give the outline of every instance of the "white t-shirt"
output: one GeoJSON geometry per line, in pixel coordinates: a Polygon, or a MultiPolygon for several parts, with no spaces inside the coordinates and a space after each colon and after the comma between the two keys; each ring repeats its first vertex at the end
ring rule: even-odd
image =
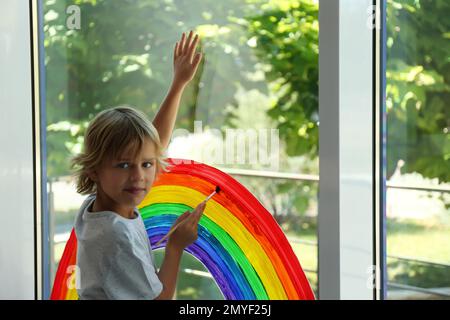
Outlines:
{"type": "Polygon", "coordinates": [[[141,215],[138,210],[134,208],[136,217],[132,219],[127,219],[112,211],[91,212],[91,205],[95,199],[96,195],[91,193],[83,203],[76,218],[75,225],[75,231],[77,238],[77,282],[80,287],[76,289],[80,300],[91,299],[153,299],[160,295],[163,287],[156,273],[156,269],[152,250],[141,215]]]}

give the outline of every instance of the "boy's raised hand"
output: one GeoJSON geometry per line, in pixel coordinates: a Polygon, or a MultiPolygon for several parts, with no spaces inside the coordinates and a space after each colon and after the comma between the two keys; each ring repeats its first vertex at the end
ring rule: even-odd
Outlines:
{"type": "Polygon", "coordinates": [[[195,53],[199,40],[199,36],[190,31],[189,35],[187,39],[185,33],[182,34],[180,41],[175,44],[173,61],[174,67],[174,77],[173,81],[178,84],[183,86],[192,80],[197,70],[199,64],[202,58],[202,53],[195,53]]]}

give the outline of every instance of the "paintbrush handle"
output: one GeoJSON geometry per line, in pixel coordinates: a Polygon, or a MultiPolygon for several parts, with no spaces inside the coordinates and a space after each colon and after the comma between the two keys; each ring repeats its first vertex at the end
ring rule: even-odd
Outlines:
{"type": "Polygon", "coordinates": [[[161,242],[162,242],[168,238],[178,227],[186,221],[187,220],[184,220],[182,221],[171,228],[168,233],[161,238],[156,244],[157,247],[161,242]]]}
{"type": "MultiPolygon", "coordinates": [[[[162,242],[168,238],[178,227],[180,225],[186,221],[187,220],[184,220],[179,223],[171,228],[167,234],[156,243],[156,247],[157,246],[162,242]]],[[[203,202],[206,202],[211,198],[218,192],[215,191],[211,193],[203,202]]]]}
{"type": "Polygon", "coordinates": [[[215,191],[209,195],[204,201],[205,202],[206,202],[216,194],[216,191],[215,191]]]}

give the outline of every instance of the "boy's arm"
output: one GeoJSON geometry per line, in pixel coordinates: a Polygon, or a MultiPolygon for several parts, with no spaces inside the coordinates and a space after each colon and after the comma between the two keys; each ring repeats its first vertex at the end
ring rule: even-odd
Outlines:
{"type": "Polygon", "coordinates": [[[163,289],[160,295],[156,298],[157,300],[164,299],[172,299],[175,291],[180,263],[180,261],[184,247],[185,248],[194,242],[198,237],[198,225],[206,205],[206,201],[202,201],[192,212],[187,211],[177,219],[174,225],[178,225],[178,229],[170,236],[166,246],[165,256],[158,274],[159,279],[163,285],[163,289]]]}
{"type": "Polygon", "coordinates": [[[202,57],[201,52],[194,55],[199,39],[197,34],[193,39],[193,31],[191,31],[187,40],[185,38],[185,33],[183,33],[180,42],[175,43],[173,64],[174,70],[174,77],[168,93],[153,121],[153,124],[158,131],[163,149],[167,148],[169,143],[174,126],[182,94],[186,86],[193,78],[196,72],[202,57]]]}
{"type": "Polygon", "coordinates": [[[161,143],[164,149],[166,149],[169,143],[172,132],[174,127],[181,98],[185,85],[178,83],[172,82],[172,84],[167,95],[165,99],[161,105],[159,110],[153,121],[153,124],[157,130],[160,137],[161,143]]]}
{"type": "Polygon", "coordinates": [[[160,269],[158,273],[158,277],[163,285],[163,289],[160,295],[155,300],[169,300],[173,299],[176,287],[177,280],[181,257],[182,255],[183,249],[175,246],[171,246],[169,242],[166,248],[164,259],[160,269]]]}

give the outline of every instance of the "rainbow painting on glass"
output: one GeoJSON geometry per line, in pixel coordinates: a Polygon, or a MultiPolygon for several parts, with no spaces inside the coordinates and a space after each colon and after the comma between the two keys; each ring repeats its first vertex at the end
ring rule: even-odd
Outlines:
{"type": "MultiPolygon", "coordinates": [[[[301,300],[316,299],[299,261],[285,235],[273,217],[254,196],[241,184],[229,175],[208,165],[184,159],[168,159],[168,172],[161,173],[138,208],[144,221],[149,240],[154,250],[166,245],[166,240],[156,246],[159,240],[167,233],[177,217],[186,211],[192,210],[219,186],[221,191],[208,201],[202,217],[199,222],[198,239],[184,250],[197,258],[211,274],[225,299],[236,300],[282,300],[286,299],[301,300]]],[[[67,243],[56,274],[51,299],[78,299],[75,281],[77,239],[73,230],[67,243]]]]}

